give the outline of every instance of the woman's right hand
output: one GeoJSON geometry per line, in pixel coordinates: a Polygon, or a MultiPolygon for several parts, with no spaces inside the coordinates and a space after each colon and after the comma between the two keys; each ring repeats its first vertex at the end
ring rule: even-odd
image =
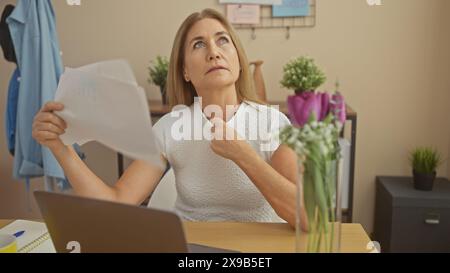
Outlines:
{"type": "Polygon", "coordinates": [[[64,105],[60,103],[54,102],[47,102],[34,118],[32,129],[32,135],[35,140],[40,144],[47,147],[54,152],[55,150],[66,147],[60,139],[60,135],[64,134],[67,127],[66,122],[54,113],[56,111],[61,111],[64,109],[64,105]]]}

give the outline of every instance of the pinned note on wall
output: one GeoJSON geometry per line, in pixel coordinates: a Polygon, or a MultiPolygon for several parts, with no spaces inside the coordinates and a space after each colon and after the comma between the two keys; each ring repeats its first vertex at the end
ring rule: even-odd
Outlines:
{"type": "Polygon", "coordinates": [[[231,4],[227,5],[227,17],[229,21],[233,24],[259,24],[260,22],[260,5],[248,5],[234,4],[231,4]]]}
{"type": "Polygon", "coordinates": [[[310,7],[309,0],[282,0],[282,4],[280,5],[274,5],[272,11],[272,16],[275,17],[294,17],[309,16],[310,14],[310,7]]]}

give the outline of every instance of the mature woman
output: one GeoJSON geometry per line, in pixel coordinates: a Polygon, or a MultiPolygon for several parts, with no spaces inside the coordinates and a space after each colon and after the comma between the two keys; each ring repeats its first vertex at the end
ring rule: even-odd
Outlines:
{"type": "MultiPolygon", "coordinates": [[[[249,139],[255,124],[269,128],[274,136],[282,126],[289,124],[288,118],[278,111],[258,103],[252,83],[247,58],[239,39],[228,21],[217,11],[207,9],[190,15],[184,22],[177,33],[172,51],[168,79],[168,93],[171,105],[184,105],[185,108],[177,107],[169,114],[161,118],[153,127],[161,153],[161,160],[173,168],[176,180],[177,196],[175,210],[183,219],[193,221],[208,221],[271,222],[279,216],[295,227],[297,163],[296,154],[286,146],[277,144],[276,139],[269,139],[269,149],[262,149],[262,139],[249,139]],[[191,126],[193,130],[185,130],[181,138],[173,127],[181,121],[186,128],[191,126]],[[261,118],[260,113],[270,112],[270,118],[261,118]],[[202,133],[198,139],[198,127],[202,133]]],[[[165,170],[145,161],[135,160],[112,188],[98,178],[79,158],[72,148],[63,144],[59,137],[68,126],[56,113],[65,106],[51,101],[37,114],[33,126],[33,136],[41,144],[49,147],[63,168],[76,193],[83,196],[139,205],[155,190],[165,170]]]]}

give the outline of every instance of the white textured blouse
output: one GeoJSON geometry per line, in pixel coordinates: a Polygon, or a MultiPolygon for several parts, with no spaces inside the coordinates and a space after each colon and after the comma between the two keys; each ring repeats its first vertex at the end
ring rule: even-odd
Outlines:
{"type": "MultiPolygon", "coordinates": [[[[185,220],[192,221],[225,221],[248,222],[271,222],[280,220],[271,206],[251,180],[233,161],[223,158],[212,151],[210,147],[211,129],[212,125],[201,109],[200,103],[197,99],[192,106],[174,110],[160,119],[153,127],[160,150],[174,171],[177,194],[174,211],[185,220]]],[[[235,129],[240,136],[244,137],[266,162],[270,162],[273,152],[279,147],[278,134],[280,129],[290,124],[289,119],[275,108],[246,101],[241,104],[233,117],[227,122],[227,126],[235,129]]]]}

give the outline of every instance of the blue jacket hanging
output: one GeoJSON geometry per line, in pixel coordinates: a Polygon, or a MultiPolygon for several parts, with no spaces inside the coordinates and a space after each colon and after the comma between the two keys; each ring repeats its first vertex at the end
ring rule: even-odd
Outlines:
{"type": "Polygon", "coordinates": [[[17,67],[14,72],[10,81],[8,92],[6,112],[6,118],[5,122],[6,126],[5,131],[6,133],[8,149],[11,155],[14,155],[15,151],[15,143],[16,121],[17,109],[20,81],[20,72],[17,67]]]}
{"type": "Polygon", "coordinates": [[[55,23],[55,15],[50,0],[18,0],[16,8],[7,20],[13,41],[21,77],[18,100],[17,123],[13,176],[17,179],[27,179],[44,176],[61,180],[65,180],[64,172],[49,149],[41,146],[32,138],[32,125],[34,117],[46,102],[53,101],[59,79],[63,72],[63,68],[55,23]]]}

